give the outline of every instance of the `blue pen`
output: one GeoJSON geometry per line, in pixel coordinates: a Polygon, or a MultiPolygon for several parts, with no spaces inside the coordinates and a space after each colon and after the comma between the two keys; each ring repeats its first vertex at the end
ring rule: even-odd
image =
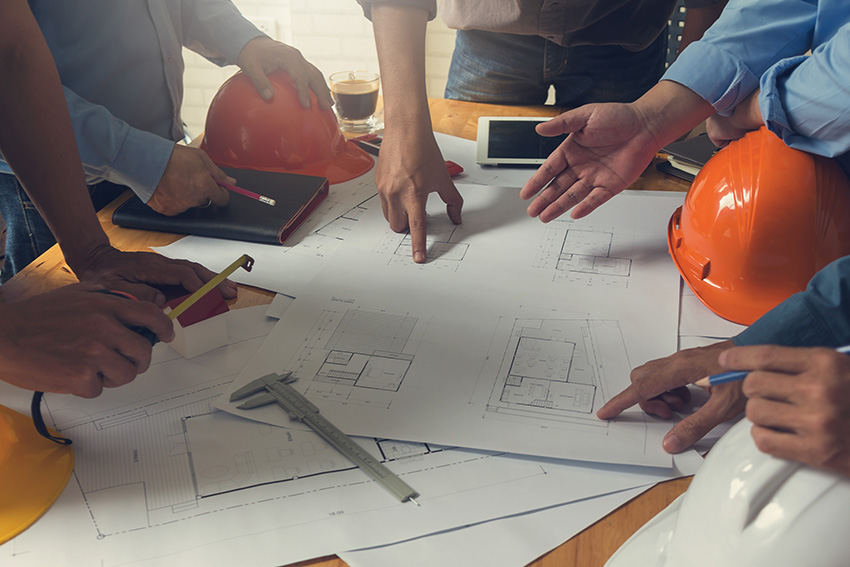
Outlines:
{"type": "MultiPolygon", "coordinates": [[[[750,371],[731,371],[705,377],[695,382],[694,384],[701,387],[714,386],[731,382],[740,381],[746,378],[750,371]]],[[[846,345],[841,347],[836,348],[835,351],[843,354],[850,354],[850,345],[846,345]]]]}

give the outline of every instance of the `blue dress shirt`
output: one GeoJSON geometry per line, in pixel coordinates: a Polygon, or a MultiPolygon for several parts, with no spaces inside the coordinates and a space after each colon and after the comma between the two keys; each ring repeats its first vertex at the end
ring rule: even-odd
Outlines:
{"type": "Polygon", "coordinates": [[[791,147],[829,157],[839,156],[850,151],[850,22],[850,4],[845,0],[731,0],[716,23],[706,32],[703,39],[688,46],[662,78],[683,84],[710,102],[721,115],[729,115],[736,105],[760,86],[759,106],[766,125],[791,147]]]}
{"type": "MultiPolygon", "coordinates": [[[[89,183],[107,180],[128,186],[146,202],[154,192],[170,158],[175,141],[183,139],[183,127],[180,115],[183,93],[183,45],[220,65],[235,64],[241,50],[248,41],[263,34],[242,16],[229,0],[30,0],[30,6],[54,57],[62,81],[83,166],[89,183]]],[[[12,173],[5,162],[0,162],[5,172],[12,173]]]]}

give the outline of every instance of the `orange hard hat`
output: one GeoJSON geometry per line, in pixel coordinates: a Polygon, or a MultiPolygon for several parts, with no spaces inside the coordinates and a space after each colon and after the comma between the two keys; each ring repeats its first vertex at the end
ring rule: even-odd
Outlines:
{"type": "Polygon", "coordinates": [[[802,291],[815,273],[837,258],[850,254],[850,181],[834,160],[792,149],[763,127],[731,143],[712,157],[697,175],[681,207],[674,212],[668,227],[669,250],[684,280],[702,302],[715,313],[733,322],[748,325],[794,293],[802,291]]]}
{"type": "Polygon", "coordinates": [[[300,104],[293,80],[282,70],[267,75],[274,89],[274,97],[269,102],[263,99],[247,75],[238,72],[223,84],[211,102],[206,121],[204,138],[201,147],[218,166],[319,176],[328,178],[330,183],[338,183],[352,179],[368,171],[374,163],[372,158],[355,144],[344,139],[332,109],[320,109],[315,93],[310,92],[311,107],[307,109],[300,104]]]}

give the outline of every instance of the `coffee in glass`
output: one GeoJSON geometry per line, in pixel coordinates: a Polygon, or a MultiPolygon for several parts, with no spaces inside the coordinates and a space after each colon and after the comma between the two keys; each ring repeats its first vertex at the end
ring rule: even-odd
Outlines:
{"type": "Polygon", "coordinates": [[[381,129],[375,116],[380,84],[380,79],[377,73],[366,71],[342,71],[331,75],[329,79],[331,92],[335,102],[334,109],[339,120],[341,129],[345,131],[366,133],[381,129]]]}

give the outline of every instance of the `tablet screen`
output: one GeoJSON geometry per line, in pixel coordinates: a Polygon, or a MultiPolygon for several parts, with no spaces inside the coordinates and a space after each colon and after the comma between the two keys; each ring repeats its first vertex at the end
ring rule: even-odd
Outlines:
{"type": "Polygon", "coordinates": [[[549,156],[566,137],[566,135],[554,137],[543,137],[536,133],[534,128],[541,121],[491,120],[489,128],[488,147],[487,156],[492,159],[506,158],[515,159],[544,159],[549,156]]]}

